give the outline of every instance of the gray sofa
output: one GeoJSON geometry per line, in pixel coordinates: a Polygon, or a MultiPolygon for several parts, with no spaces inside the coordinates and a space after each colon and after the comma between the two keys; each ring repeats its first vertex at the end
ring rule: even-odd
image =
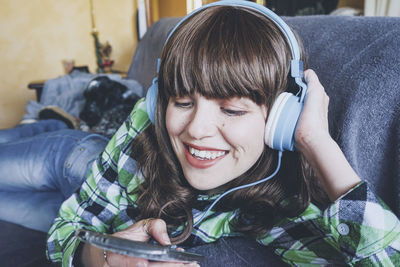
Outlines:
{"type": "MultiPolygon", "coordinates": [[[[377,193],[392,209],[399,217],[400,213],[400,72],[400,18],[362,17],[309,16],[284,18],[299,34],[303,41],[308,57],[308,66],[316,71],[330,98],[329,118],[331,134],[338,142],[348,159],[359,175],[370,183],[377,193]]],[[[1,266],[53,266],[45,260],[45,233],[36,232],[10,223],[0,222],[0,252],[1,266]]],[[[127,76],[140,82],[146,89],[150,84],[152,79],[156,74],[155,64],[167,33],[178,20],[178,18],[165,18],[154,24],[139,43],[127,76]]],[[[254,257],[260,257],[273,266],[280,265],[269,251],[247,240],[242,240],[242,244],[249,248],[254,257]]],[[[228,249],[239,244],[223,242],[211,249],[221,249],[221,257],[233,257],[228,249]]],[[[238,258],[237,266],[255,265],[242,260],[240,255],[233,255],[238,258]]],[[[194,249],[207,255],[208,247],[194,249]]],[[[213,266],[211,260],[203,266],[213,266]]]]}

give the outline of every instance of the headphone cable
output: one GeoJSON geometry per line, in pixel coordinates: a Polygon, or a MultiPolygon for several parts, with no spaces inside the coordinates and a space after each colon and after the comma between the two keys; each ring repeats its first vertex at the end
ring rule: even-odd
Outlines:
{"type": "Polygon", "coordinates": [[[281,165],[282,151],[279,151],[278,154],[278,162],[277,167],[273,173],[269,176],[265,178],[255,182],[248,184],[239,186],[231,189],[225,192],[218,197],[209,207],[201,217],[193,226],[194,227],[198,225],[205,217],[209,212],[216,204],[216,203],[229,193],[242,189],[252,186],[254,186],[267,181],[271,179],[277,174],[279,170],[281,165]]]}

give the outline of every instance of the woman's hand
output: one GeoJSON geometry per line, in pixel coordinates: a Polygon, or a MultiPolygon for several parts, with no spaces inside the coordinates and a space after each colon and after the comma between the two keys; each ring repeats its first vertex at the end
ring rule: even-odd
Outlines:
{"type": "MultiPolygon", "coordinates": [[[[121,238],[128,239],[136,241],[147,242],[152,237],[156,240],[162,245],[170,245],[171,243],[169,237],[167,233],[166,225],[164,221],[160,219],[145,219],[147,220],[142,220],[123,230],[124,231],[117,232],[111,235],[121,238]]],[[[117,254],[111,252],[107,252],[107,262],[105,262],[104,266],[151,266],[148,260],[144,259],[131,257],[117,254]]],[[[159,264],[162,266],[169,266],[167,265],[163,265],[159,264]]]]}
{"type": "MultiPolygon", "coordinates": [[[[107,267],[142,266],[150,266],[154,267],[159,266],[165,267],[172,266],[199,266],[195,263],[188,263],[190,264],[167,262],[150,262],[146,259],[138,258],[122,255],[107,251],[106,256],[106,262],[103,258],[103,250],[97,248],[89,245],[85,244],[83,255],[84,266],[102,266],[107,267]],[[86,258],[97,258],[96,262],[86,262],[86,258]]],[[[136,241],[147,242],[152,237],[162,245],[170,245],[171,243],[167,232],[166,223],[160,219],[145,219],[147,220],[142,220],[119,232],[112,234],[112,236],[136,241]]]]}
{"type": "Polygon", "coordinates": [[[111,235],[117,237],[137,241],[148,242],[151,236],[162,245],[170,245],[171,243],[170,239],[168,235],[165,221],[158,219],[149,218],[144,220],[139,221],[123,230],[124,231],[117,232],[111,235]]]}
{"type": "Polygon", "coordinates": [[[329,98],[314,71],[309,69],[304,72],[306,80],[308,84],[308,89],[303,110],[298,123],[295,135],[295,145],[297,150],[301,152],[305,152],[319,146],[322,143],[324,143],[331,139],[328,127],[328,112],[329,98]]]}
{"type": "Polygon", "coordinates": [[[328,109],[329,99],[315,72],[311,70],[305,70],[305,77],[308,84],[308,92],[305,100],[305,104],[296,129],[295,138],[295,143],[296,149],[302,153],[311,166],[325,190],[331,200],[334,201],[347,192],[361,181],[361,180],[349,164],[343,153],[335,141],[330,137],[328,126],[328,109]]]}

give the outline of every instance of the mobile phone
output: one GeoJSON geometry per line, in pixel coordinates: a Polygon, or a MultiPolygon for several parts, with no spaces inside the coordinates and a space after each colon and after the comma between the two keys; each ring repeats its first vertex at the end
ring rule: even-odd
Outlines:
{"type": "Polygon", "coordinates": [[[152,261],[175,262],[182,262],[186,263],[191,262],[200,262],[204,259],[203,255],[181,251],[176,248],[176,246],[165,246],[143,242],[130,240],[109,235],[95,232],[83,229],[79,229],[75,231],[75,236],[83,242],[88,243],[101,249],[123,255],[140,258],[144,258],[152,261]]]}

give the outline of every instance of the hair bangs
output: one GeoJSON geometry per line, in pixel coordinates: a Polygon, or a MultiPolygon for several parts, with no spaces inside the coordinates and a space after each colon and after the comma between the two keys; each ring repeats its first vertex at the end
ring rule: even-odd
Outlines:
{"type": "MultiPolygon", "coordinates": [[[[287,75],[289,66],[282,66],[282,58],[287,58],[286,49],[281,49],[277,51],[275,42],[281,44],[283,40],[272,40],[276,34],[265,29],[271,28],[261,23],[257,13],[253,16],[249,16],[245,13],[251,12],[234,8],[218,7],[225,10],[211,19],[203,20],[204,16],[193,16],[191,23],[184,23],[180,26],[187,30],[177,30],[167,43],[168,51],[164,56],[163,71],[160,75],[163,85],[162,90],[166,93],[166,97],[190,95],[198,93],[208,98],[215,98],[224,99],[234,97],[246,97],[258,104],[268,104],[285,85],[277,81],[282,81],[281,74],[287,75]]],[[[216,12],[212,9],[201,12],[216,12]]]]}

